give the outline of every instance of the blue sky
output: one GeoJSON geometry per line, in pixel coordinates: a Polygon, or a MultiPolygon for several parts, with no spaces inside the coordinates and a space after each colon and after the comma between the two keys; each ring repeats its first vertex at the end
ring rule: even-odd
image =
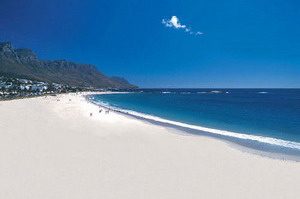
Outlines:
{"type": "Polygon", "coordinates": [[[0,41],[11,41],[15,47],[27,47],[33,49],[41,59],[63,59],[96,65],[102,72],[110,76],[122,76],[141,87],[192,87],[196,88],[207,87],[232,87],[257,87],[300,87],[300,1],[296,0],[185,0],[159,0],[143,1],[137,0],[86,0],[0,0],[0,41]],[[168,21],[175,15],[178,21],[168,21]],[[199,31],[204,34],[195,34],[199,31]]]}

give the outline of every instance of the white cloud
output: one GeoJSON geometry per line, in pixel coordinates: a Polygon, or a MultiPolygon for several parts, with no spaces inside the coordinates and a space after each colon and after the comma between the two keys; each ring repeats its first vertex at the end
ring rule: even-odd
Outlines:
{"type": "Polygon", "coordinates": [[[163,25],[164,23],[166,27],[173,27],[177,29],[180,28],[186,28],[186,25],[181,25],[178,18],[179,17],[173,16],[172,17],[170,20],[163,19],[162,21],[163,25]]]}
{"type": "Polygon", "coordinates": [[[191,28],[185,28],[185,32],[190,32],[191,30],[191,28]]]}
{"type": "Polygon", "coordinates": [[[204,33],[199,31],[198,31],[194,34],[197,35],[202,35],[204,33]]]}
{"type": "Polygon", "coordinates": [[[202,32],[198,31],[195,32],[191,30],[191,27],[187,27],[186,25],[182,25],[179,21],[179,18],[176,16],[172,16],[172,18],[170,19],[162,19],[162,25],[163,23],[166,27],[171,28],[180,29],[184,29],[184,31],[190,34],[199,35],[203,34],[202,32]]]}

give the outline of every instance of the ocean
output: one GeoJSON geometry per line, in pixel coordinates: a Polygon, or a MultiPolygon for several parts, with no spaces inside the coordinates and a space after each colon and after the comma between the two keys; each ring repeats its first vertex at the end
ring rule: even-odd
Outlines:
{"type": "Polygon", "coordinates": [[[193,130],[194,133],[206,132],[207,135],[219,136],[220,138],[240,140],[257,147],[265,148],[264,144],[278,147],[296,150],[300,150],[300,89],[139,89],[126,93],[119,93],[99,95],[93,95],[92,98],[94,102],[131,115],[180,127],[193,130]]]}

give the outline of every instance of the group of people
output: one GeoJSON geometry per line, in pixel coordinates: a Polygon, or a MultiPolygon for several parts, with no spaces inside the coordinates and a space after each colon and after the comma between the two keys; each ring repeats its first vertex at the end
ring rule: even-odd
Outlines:
{"type": "MultiPolygon", "coordinates": [[[[105,109],[105,114],[109,114],[110,110],[111,109],[107,109],[106,111],[105,109]]],[[[99,112],[100,114],[103,110],[101,107],[99,110],[99,112]]],[[[90,116],[93,116],[93,113],[90,113],[90,116]]]]}
{"type": "MultiPolygon", "coordinates": [[[[107,109],[106,111],[105,109],[105,114],[109,114],[109,109],[107,109]]],[[[100,109],[99,112],[100,114],[102,111],[102,109],[100,109]]]]}

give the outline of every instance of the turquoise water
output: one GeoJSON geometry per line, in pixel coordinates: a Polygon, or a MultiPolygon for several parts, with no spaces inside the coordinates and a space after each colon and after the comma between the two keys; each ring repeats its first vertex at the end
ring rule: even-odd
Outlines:
{"type": "Polygon", "coordinates": [[[94,100],[98,102],[103,102],[112,107],[129,110],[145,114],[159,117],[165,119],[192,125],[222,130],[250,135],[275,138],[295,142],[300,142],[300,89],[225,89],[214,91],[210,89],[141,89],[136,93],[98,95],[94,96],[94,100]]]}

